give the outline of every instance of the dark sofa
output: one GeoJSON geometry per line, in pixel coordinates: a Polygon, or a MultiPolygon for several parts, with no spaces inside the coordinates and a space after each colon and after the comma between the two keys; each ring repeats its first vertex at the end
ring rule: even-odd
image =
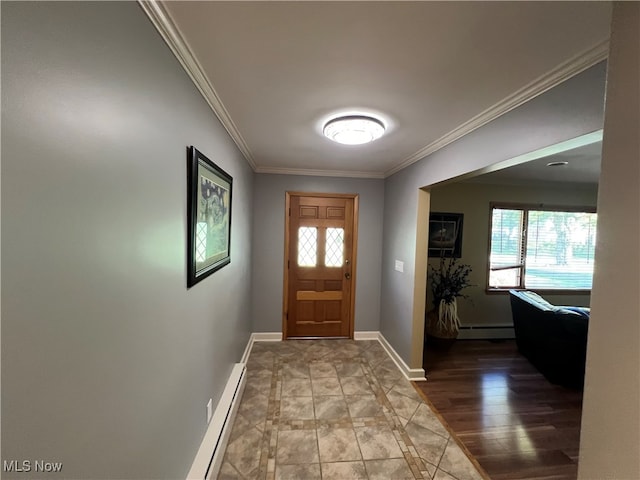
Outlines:
{"type": "Polygon", "coordinates": [[[585,367],[587,338],[589,319],[589,309],[580,307],[554,306],[532,291],[523,291],[509,290],[517,346],[521,353],[552,383],[578,389],[583,387],[585,367]]]}

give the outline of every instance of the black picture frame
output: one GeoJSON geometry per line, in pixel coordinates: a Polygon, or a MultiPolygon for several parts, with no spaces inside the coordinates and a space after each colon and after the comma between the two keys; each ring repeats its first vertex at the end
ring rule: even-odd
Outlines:
{"type": "Polygon", "coordinates": [[[462,253],[463,213],[453,213],[431,212],[429,220],[429,228],[428,257],[460,258],[462,253]]]}
{"type": "Polygon", "coordinates": [[[187,287],[191,287],[221,268],[230,263],[231,217],[233,178],[193,146],[187,148],[187,201],[188,237],[187,246],[187,287]]]}

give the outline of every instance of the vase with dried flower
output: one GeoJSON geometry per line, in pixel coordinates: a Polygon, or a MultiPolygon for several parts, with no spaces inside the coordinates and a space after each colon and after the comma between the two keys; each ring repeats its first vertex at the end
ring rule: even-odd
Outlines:
{"type": "Polygon", "coordinates": [[[438,267],[428,265],[428,276],[432,299],[434,308],[427,313],[426,331],[427,335],[439,339],[446,339],[455,340],[459,334],[460,321],[457,310],[457,297],[468,298],[462,291],[468,287],[473,286],[469,280],[472,269],[470,265],[459,263],[456,258],[441,258],[438,267]]]}

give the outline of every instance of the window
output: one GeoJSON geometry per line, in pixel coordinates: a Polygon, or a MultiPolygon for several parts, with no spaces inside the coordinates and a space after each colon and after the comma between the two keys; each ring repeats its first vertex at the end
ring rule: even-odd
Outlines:
{"type": "Polygon", "coordinates": [[[585,208],[526,206],[516,206],[491,204],[491,212],[488,290],[497,290],[515,288],[522,288],[542,290],[590,290],[592,285],[597,215],[593,209],[585,208]]]}
{"type": "Polygon", "coordinates": [[[298,231],[298,265],[300,266],[315,267],[317,263],[317,228],[313,227],[300,227],[298,231]]]}
{"type": "Polygon", "coordinates": [[[344,228],[327,228],[326,231],[325,254],[325,266],[330,267],[343,267],[344,245],[344,228]]]}

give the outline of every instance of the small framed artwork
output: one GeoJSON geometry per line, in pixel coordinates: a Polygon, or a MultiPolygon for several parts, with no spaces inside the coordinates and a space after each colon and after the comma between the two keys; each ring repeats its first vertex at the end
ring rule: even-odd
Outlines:
{"type": "Polygon", "coordinates": [[[462,237],[463,217],[463,213],[447,213],[431,212],[429,220],[429,231],[428,254],[429,257],[461,258],[462,237]]]}
{"type": "Polygon", "coordinates": [[[187,277],[187,286],[191,287],[224,266],[230,263],[231,206],[233,178],[191,145],[188,149],[187,174],[188,179],[187,192],[188,196],[187,209],[188,226],[187,277]]]}

